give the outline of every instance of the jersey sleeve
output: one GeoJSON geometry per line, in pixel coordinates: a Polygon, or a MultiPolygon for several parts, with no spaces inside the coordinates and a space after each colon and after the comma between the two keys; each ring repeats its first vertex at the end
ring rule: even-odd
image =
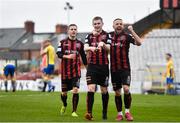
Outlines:
{"type": "Polygon", "coordinates": [[[131,34],[127,34],[129,35],[126,37],[128,37],[128,41],[133,44],[135,45],[136,43],[134,38],[131,34]]]}
{"type": "Polygon", "coordinates": [[[84,44],[82,42],[82,46],[80,50],[80,54],[84,65],[87,65],[87,60],[86,55],[84,49],[84,44]]]}
{"type": "Polygon", "coordinates": [[[110,33],[108,34],[107,35],[107,44],[110,44],[111,46],[112,38],[110,33]]]}
{"type": "Polygon", "coordinates": [[[62,41],[60,41],[59,44],[59,46],[58,46],[56,54],[57,54],[58,58],[63,58],[63,54],[64,56],[62,46],[62,41]]]}
{"type": "Polygon", "coordinates": [[[87,35],[85,39],[85,44],[89,44],[89,35],[87,35]]]}

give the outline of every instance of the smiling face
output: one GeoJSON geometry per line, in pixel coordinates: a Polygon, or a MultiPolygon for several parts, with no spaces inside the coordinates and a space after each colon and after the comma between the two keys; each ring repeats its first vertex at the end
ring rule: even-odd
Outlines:
{"type": "Polygon", "coordinates": [[[93,19],[93,26],[95,31],[97,32],[101,32],[102,31],[103,23],[102,19],[98,18],[100,19],[96,18],[98,19],[93,19]]]}
{"type": "Polygon", "coordinates": [[[70,25],[68,28],[68,33],[69,37],[73,39],[76,38],[77,32],[77,26],[75,25],[70,25]]]}
{"type": "Polygon", "coordinates": [[[115,31],[115,32],[120,33],[123,31],[124,27],[124,25],[122,19],[115,19],[113,22],[113,27],[115,31]]]}

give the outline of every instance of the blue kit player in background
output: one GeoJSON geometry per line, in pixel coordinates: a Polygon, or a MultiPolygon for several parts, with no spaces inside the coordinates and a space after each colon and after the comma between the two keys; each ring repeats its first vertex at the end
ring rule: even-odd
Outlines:
{"type": "Polygon", "coordinates": [[[14,64],[8,61],[7,61],[4,67],[4,79],[5,87],[5,91],[8,92],[8,80],[11,80],[12,90],[14,93],[16,89],[16,87],[15,74],[15,70],[16,68],[14,64]]]}

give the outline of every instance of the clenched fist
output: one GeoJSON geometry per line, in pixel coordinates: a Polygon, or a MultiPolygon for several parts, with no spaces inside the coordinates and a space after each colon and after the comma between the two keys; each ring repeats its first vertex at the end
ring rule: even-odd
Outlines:
{"type": "Polygon", "coordinates": [[[128,26],[128,30],[131,31],[133,31],[133,27],[132,26],[128,26]]]}

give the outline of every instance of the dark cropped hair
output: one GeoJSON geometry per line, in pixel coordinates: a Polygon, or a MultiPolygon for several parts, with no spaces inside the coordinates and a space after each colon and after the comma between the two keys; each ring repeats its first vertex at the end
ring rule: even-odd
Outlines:
{"type": "Polygon", "coordinates": [[[71,24],[68,26],[68,30],[71,26],[76,26],[77,28],[77,25],[75,24],[71,24]]]}
{"type": "Polygon", "coordinates": [[[171,57],[173,56],[169,53],[166,53],[167,56],[171,57]]]}
{"type": "Polygon", "coordinates": [[[93,18],[92,22],[94,22],[96,20],[101,20],[103,23],[103,21],[102,17],[98,16],[97,16],[93,18]]]}
{"type": "Polygon", "coordinates": [[[115,18],[113,22],[115,22],[117,20],[121,20],[122,22],[122,19],[120,18],[116,18],[116,20],[115,18]]]}

